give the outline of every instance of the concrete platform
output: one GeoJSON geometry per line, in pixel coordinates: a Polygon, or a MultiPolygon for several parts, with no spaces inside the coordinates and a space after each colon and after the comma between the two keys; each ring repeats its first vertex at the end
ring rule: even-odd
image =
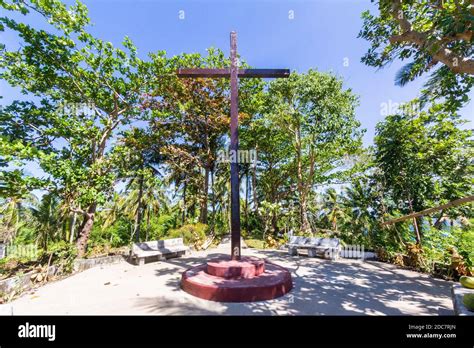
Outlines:
{"type": "Polygon", "coordinates": [[[390,264],[379,262],[341,259],[337,261],[286,255],[286,251],[242,249],[243,255],[264,258],[289,270],[292,276],[294,288],[287,294],[273,300],[243,303],[230,303],[209,301],[192,296],[180,288],[181,275],[187,269],[200,265],[207,259],[218,258],[229,253],[230,247],[226,246],[192,253],[181,258],[146,264],[140,267],[124,262],[92,268],[63,280],[47,284],[35,291],[27,292],[20,298],[10,303],[12,309],[5,312],[16,315],[223,315],[429,315],[454,315],[451,294],[452,282],[433,278],[428,275],[402,269],[390,264]]]}
{"type": "Polygon", "coordinates": [[[214,276],[228,279],[235,278],[253,278],[262,274],[265,270],[265,260],[253,257],[242,257],[241,261],[231,260],[228,258],[224,258],[212,259],[207,262],[206,272],[210,275],[214,276]]]}
{"type": "Polygon", "coordinates": [[[193,268],[189,269],[183,273],[181,283],[181,288],[186,292],[194,296],[207,300],[221,302],[246,302],[271,300],[282,296],[289,292],[293,286],[291,275],[285,268],[265,261],[261,259],[245,257],[240,261],[234,261],[223,258],[211,261],[193,268]]]}

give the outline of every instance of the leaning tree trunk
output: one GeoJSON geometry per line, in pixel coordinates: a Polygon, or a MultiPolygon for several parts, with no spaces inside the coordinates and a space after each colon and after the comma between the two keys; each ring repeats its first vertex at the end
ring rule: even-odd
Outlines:
{"type": "Polygon", "coordinates": [[[83,257],[87,249],[87,245],[93,225],[96,211],[97,203],[92,203],[84,214],[84,219],[79,232],[78,237],[76,244],[78,252],[78,257],[83,257]]]}
{"type": "Polygon", "coordinates": [[[417,242],[421,247],[423,236],[423,221],[421,217],[415,217],[414,220],[415,229],[416,231],[417,242]]]}
{"type": "MultiPolygon", "coordinates": [[[[417,218],[413,218],[413,225],[415,234],[416,244],[420,245],[421,247],[421,233],[419,224],[417,218]]],[[[409,195],[409,205],[411,215],[413,212],[414,214],[414,210],[411,197],[409,195]]]]}
{"type": "Polygon", "coordinates": [[[77,215],[76,211],[75,213],[74,211],[70,219],[69,238],[70,243],[72,243],[74,241],[75,227],[77,215]]]}

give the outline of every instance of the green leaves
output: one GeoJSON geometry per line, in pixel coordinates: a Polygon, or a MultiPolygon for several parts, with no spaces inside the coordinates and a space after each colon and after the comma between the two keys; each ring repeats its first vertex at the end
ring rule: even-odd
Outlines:
{"type": "MultiPolygon", "coordinates": [[[[15,163],[20,166],[28,161],[35,161],[47,173],[57,192],[74,207],[86,208],[90,205],[104,203],[111,194],[118,173],[115,169],[118,159],[113,153],[114,144],[110,141],[118,134],[119,129],[142,116],[140,105],[143,90],[147,85],[149,66],[136,57],[136,49],[129,38],[124,38],[124,51],[87,33],[84,28],[89,22],[86,7],[79,2],[70,7],[57,0],[3,1],[0,6],[12,11],[37,12],[51,24],[51,30],[39,30],[7,16],[0,18],[3,29],[15,32],[22,40],[20,50],[10,50],[6,46],[0,61],[0,74],[10,85],[19,87],[28,95],[37,96],[29,101],[15,101],[10,105],[3,108],[0,114],[0,143],[3,163],[15,163]]],[[[5,170],[4,175],[13,175],[5,170]]],[[[15,172],[17,180],[20,172],[15,172]]]]}
{"type": "Polygon", "coordinates": [[[288,136],[296,150],[300,149],[305,166],[309,165],[309,161],[315,161],[316,169],[314,173],[319,173],[321,182],[325,182],[324,175],[327,175],[341,165],[345,157],[356,152],[361,145],[361,136],[364,132],[359,129],[360,124],[355,117],[355,108],[358,103],[358,98],[349,90],[343,89],[342,81],[332,75],[309,70],[307,74],[292,74],[289,79],[284,79],[272,81],[269,86],[265,110],[265,114],[272,127],[277,127],[288,136]]]}
{"type": "Polygon", "coordinates": [[[459,128],[462,122],[457,115],[452,113],[442,104],[436,104],[416,116],[400,114],[388,116],[385,121],[378,124],[376,129],[377,133],[375,140],[377,165],[382,169],[385,182],[395,201],[399,203],[404,212],[419,211],[430,207],[436,202],[441,204],[444,200],[448,201],[468,195],[472,190],[474,168],[469,162],[469,156],[472,156],[472,131],[459,128]]]}
{"type": "Polygon", "coordinates": [[[359,129],[360,124],[355,117],[355,110],[358,100],[350,89],[344,89],[342,81],[332,74],[322,73],[310,69],[306,74],[292,73],[289,78],[273,80],[269,83],[267,91],[262,96],[262,113],[243,133],[244,142],[258,149],[258,164],[261,169],[258,188],[266,201],[271,202],[296,199],[301,208],[300,215],[301,228],[306,231],[309,227],[308,214],[308,200],[313,197],[316,185],[325,184],[349,176],[353,167],[346,165],[346,160],[360,151],[362,130],[359,129]]]}
{"type": "Polygon", "coordinates": [[[472,12],[469,1],[445,1],[440,5],[434,5],[430,0],[416,1],[386,0],[378,0],[379,10],[378,16],[366,11],[362,14],[364,24],[358,36],[370,42],[371,46],[367,52],[362,58],[362,62],[370,66],[381,68],[397,59],[410,61],[396,76],[395,83],[403,85],[430,71],[431,77],[423,92],[424,98],[432,101],[438,98],[446,98],[453,108],[458,109],[468,101],[464,98],[471,89],[474,82],[474,62],[473,58],[474,50],[474,22],[472,18],[472,12]]]}
{"type": "Polygon", "coordinates": [[[66,34],[73,32],[80,32],[89,22],[87,7],[79,1],[76,1],[75,5],[68,7],[59,0],[13,0],[9,2],[2,0],[0,2],[0,6],[7,10],[19,12],[24,15],[28,14],[32,11],[44,16],[49,23],[66,34]]]}

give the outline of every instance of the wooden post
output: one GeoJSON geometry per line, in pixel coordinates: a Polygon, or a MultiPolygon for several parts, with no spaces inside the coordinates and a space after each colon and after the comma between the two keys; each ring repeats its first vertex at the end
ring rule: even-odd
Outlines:
{"type": "Polygon", "coordinates": [[[240,197],[239,193],[240,189],[239,182],[238,144],[238,75],[237,48],[237,33],[233,31],[230,35],[230,42],[231,48],[230,52],[231,64],[230,76],[231,96],[231,110],[230,135],[231,141],[229,150],[235,154],[235,161],[231,161],[230,166],[231,192],[231,256],[232,260],[240,260],[241,251],[240,240],[240,197]]]}
{"type": "MultiPolygon", "coordinates": [[[[236,32],[231,32],[230,37],[230,53],[231,65],[230,69],[226,68],[213,69],[211,68],[181,68],[177,70],[177,75],[182,78],[196,78],[200,77],[211,78],[230,78],[231,96],[230,149],[233,153],[236,160],[230,163],[231,189],[230,223],[231,235],[231,260],[240,260],[241,252],[241,247],[240,242],[241,238],[240,227],[240,197],[238,151],[238,78],[288,78],[291,72],[287,69],[239,69],[237,55],[237,36],[236,32]]],[[[254,168],[254,180],[253,184],[255,209],[257,209],[257,204],[255,192],[256,187],[255,180],[255,166],[254,168]]]]}

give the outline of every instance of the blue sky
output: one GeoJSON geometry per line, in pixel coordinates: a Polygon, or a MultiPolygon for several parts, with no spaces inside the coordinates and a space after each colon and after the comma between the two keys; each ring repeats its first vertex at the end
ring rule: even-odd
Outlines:
{"type": "MultiPolygon", "coordinates": [[[[409,101],[419,93],[424,79],[419,79],[402,88],[394,85],[394,75],[404,63],[396,62],[381,71],[361,64],[360,59],[368,48],[368,42],[356,37],[362,25],[361,14],[366,9],[375,9],[369,0],[219,0],[82,0],[88,7],[93,25],[90,30],[95,36],[119,45],[126,34],[134,41],[142,58],[146,58],[148,52],[164,50],[170,55],[186,52],[196,52],[205,53],[205,49],[212,46],[220,48],[228,55],[229,49],[229,31],[236,30],[238,34],[238,50],[242,57],[253,67],[268,68],[287,68],[301,72],[313,68],[323,71],[332,71],[343,78],[346,86],[361,97],[356,116],[367,130],[363,140],[366,145],[372,144],[376,123],[384,118],[381,112],[382,104],[409,101]]],[[[0,83],[0,94],[4,96],[3,104],[16,97],[17,93],[3,83],[0,83]]],[[[474,120],[474,103],[472,102],[460,112],[470,122],[469,128],[474,120]]],[[[1,40],[7,43],[12,39],[4,35],[1,40]]]]}

